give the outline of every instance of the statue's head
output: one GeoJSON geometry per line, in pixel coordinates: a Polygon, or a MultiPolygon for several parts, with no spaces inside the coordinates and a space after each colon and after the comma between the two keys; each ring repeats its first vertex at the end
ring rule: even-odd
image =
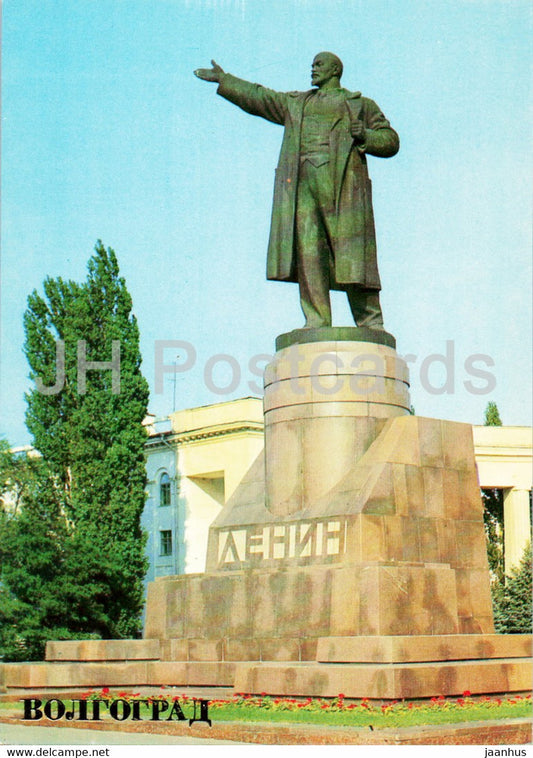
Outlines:
{"type": "Polygon", "coordinates": [[[334,54],[330,52],[321,52],[315,56],[312,64],[311,75],[311,82],[313,86],[321,87],[336,76],[340,81],[343,71],[343,65],[341,60],[334,54]]]}

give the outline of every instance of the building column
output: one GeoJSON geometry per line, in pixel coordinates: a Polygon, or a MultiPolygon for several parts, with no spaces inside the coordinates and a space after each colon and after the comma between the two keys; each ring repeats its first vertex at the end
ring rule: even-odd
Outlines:
{"type": "Polygon", "coordinates": [[[508,576],[513,568],[517,567],[523,555],[526,546],[531,537],[530,495],[529,490],[511,488],[504,490],[504,554],[505,572],[508,576]]]}

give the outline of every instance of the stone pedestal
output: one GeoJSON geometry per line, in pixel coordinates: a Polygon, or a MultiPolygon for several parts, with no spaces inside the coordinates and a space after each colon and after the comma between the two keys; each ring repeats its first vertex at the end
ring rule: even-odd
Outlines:
{"type": "Polygon", "coordinates": [[[235,688],[239,691],[332,696],[341,691],[354,697],[412,697],[462,692],[461,688],[479,692],[528,688],[524,659],[531,638],[500,639],[494,633],[481,500],[475,466],[471,426],[410,415],[407,366],[396,354],[393,338],[385,333],[356,330],[300,330],[278,338],[278,353],[265,370],[265,449],[210,529],[206,575],[162,579],[151,586],[149,597],[149,635],[193,640],[216,628],[228,661],[247,656],[250,663],[235,662],[235,688]]]}
{"type": "Polygon", "coordinates": [[[258,460],[210,529],[206,575],[161,578],[149,587],[148,636],[196,637],[213,627],[224,637],[316,638],[331,635],[419,635],[493,632],[491,601],[481,501],[475,470],[470,426],[411,416],[386,419],[378,436],[359,459],[329,491],[288,514],[272,513],[265,505],[263,459],[258,460]]]}
{"type": "MultiPolygon", "coordinates": [[[[391,698],[526,690],[530,685],[530,635],[502,636],[494,634],[481,498],[476,473],[471,426],[410,415],[407,366],[396,354],[393,336],[369,329],[332,330],[300,330],[277,338],[278,353],[265,371],[265,447],[210,528],[206,573],[159,578],[148,587],[146,641],[133,649],[109,647],[116,659],[102,678],[105,644],[50,643],[48,657],[59,662],[36,667],[33,677],[57,683],[60,669],[88,685],[158,684],[229,686],[241,691],[275,694],[391,698]]],[[[5,679],[12,687],[30,674],[8,666],[5,679]]]]}

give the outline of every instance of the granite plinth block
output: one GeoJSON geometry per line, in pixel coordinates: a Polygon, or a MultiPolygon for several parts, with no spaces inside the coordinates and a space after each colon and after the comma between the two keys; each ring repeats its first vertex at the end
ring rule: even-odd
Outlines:
{"type": "Polygon", "coordinates": [[[158,660],[161,655],[159,639],[143,639],[141,640],[117,640],[49,641],[46,645],[46,661],[109,661],[158,660]]]}
{"type": "Polygon", "coordinates": [[[133,684],[149,684],[148,661],[138,661],[133,663],[119,662],[78,662],[66,663],[60,662],[5,664],[5,684],[7,689],[22,688],[63,688],[117,686],[125,686],[133,684]]]}
{"type": "Polygon", "coordinates": [[[451,634],[453,635],[399,636],[351,636],[322,638],[318,640],[316,658],[317,662],[344,663],[394,663],[417,662],[436,662],[462,660],[524,658],[530,657],[532,652],[532,634],[512,635],[500,635],[496,634],[478,635],[451,634]]]}
{"type": "Polygon", "coordinates": [[[273,663],[255,664],[238,663],[235,673],[234,689],[238,692],[256,693],[266,692],[273,695],[296,695],[315,697],[335,697],[341,692],[348,698],[400,699],[409,698],[427,698],[437,696],[457,696],[468,690],[473,694],[492,693],[525,692],[530,691],[533,670],[531,662],[512,658],[506,659],[425,663],[371,664],[277,664],[273,663]]]}
{"type": "Polygon", "coordinates": [[[152,615],[152,632],[163,638],[179,638],[193,641],[197,649],[201,648],[200,640],[211,640],[215,634],[234,640],[277,640],[278,646],[285,640],[339,635],[452,634],[459,632],[455,577],[454,571],[448,565],[399,562],[369,561],[336,566],[302,566],[293,569],[232,572],[191,577],[186,576],[163,580],[167,595],[166,603],[161,607],[150,604],[148,609],[152,615]]]}
{"type": "Polygon", "coordinates": [[[263,638],[258,636],[251,638],[238,638],[232,637],[208,639],[169,639],[160,641],[161,655],[161,660],[165,661],[186,662],[209,662],[224,661],[231,662],[249,660],[259,661],[263,660],[284,661],[315,660],[316,655],[318,638],[292,637],[281,637],[263,638]]]}

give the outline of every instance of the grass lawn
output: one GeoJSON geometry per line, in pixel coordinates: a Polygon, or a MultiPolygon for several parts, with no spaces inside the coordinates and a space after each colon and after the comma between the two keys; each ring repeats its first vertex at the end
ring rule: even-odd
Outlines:
{"type": "MultiPolygon", "coordinates": [[[[209,716],[213,722],[250,722],[302,724],[324,726],[344,726],[379,729],[390,727],[404,727],[532,717],[532,696],[471,697],[469,692],[460,697],[454,699],[441,697],[423,701],[395,701],[381,704],[367,700],[358,701],[346,700],[341,694],[336,698],[312,698],[303,699],[262,696],[237,695],[230,699],[209,701],[209,716]]],[[[140,693],[118,692],[111,693],[107,687],[102,690],[84,693],[83,698],[89,700],[123,701],[119,706],[120,715],[129,710],[133,701],[146,701],[140,708],[141,720],[148,721],[152,715],[155,701],[161,722],[166,722],[174,703],[178,703],[185,717],[190,718],[193,714],[193,699],[183,695],[174,695],[175,690],[163,690],[161,694],[144,696],[140,693]]],[[[0,715],[13,714],[16,710],[22,715],[22,704],[18,702],[2,702],[0,706],[0,715]]],[[[103,720],[112,720],[106,708],[102,707],[103,720]]],[[[71,701],[64,700],[68,710],[71,701]]],[[[175,710],[172,720],[178,719],[175,710]]]]}
{"type": "Polygon", "coordinates": [[[532,708],[531,697],[515,697],[476,699],[466,696],[456,699],[434,698],[429,701],[408,702],[402,701],[383,704],[377,704],[370,701],[346,702],[344,698],[295,700],[286,698],[252,697],[236,699],[232,701],[211,701],[209,708],[210,717],[214,720],[283,722],[341,726],[384,728],[414,726],[497,719],[519,718],[531,716],[532,708]]]}

